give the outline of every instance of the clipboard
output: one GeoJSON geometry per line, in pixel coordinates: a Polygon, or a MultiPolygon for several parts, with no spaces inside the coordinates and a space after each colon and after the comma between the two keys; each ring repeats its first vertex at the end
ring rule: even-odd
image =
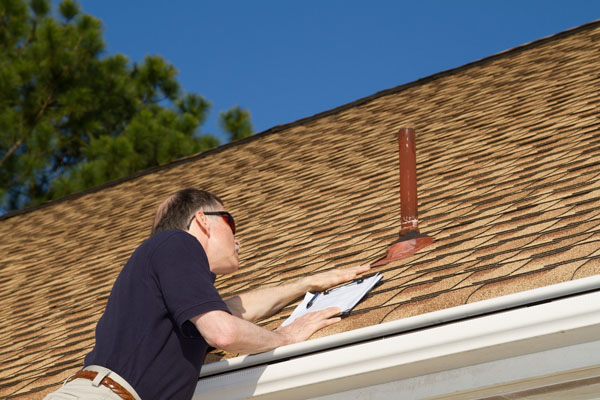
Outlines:
{"type": "Polygon", "coordinates": [[[290,324],[296,319],[308,313],[325,309],[331,307],[339,307],[342,311],[342,316],[347,316],[351,311],[382,278],[382,274],[378,273],[368,278],[360,278],[341,286],[326,291],[313,293],[307,292],[303,300],[294,310],[290,317],[283,322],[281,326],[285,326],[290,324]]]}

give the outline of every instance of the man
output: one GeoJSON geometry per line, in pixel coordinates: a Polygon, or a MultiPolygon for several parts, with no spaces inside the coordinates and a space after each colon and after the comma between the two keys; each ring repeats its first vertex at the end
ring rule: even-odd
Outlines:
{"type": "Polygon", "coordinates": [[[235,237],[235,221],[224,209],[223,202],[211,193],[195,189],[184,189],[171,196],[158,207],[151,237],[136,249],[115,282],[104,313],[97,325],[95,347],[85,358],[85,368],[67,380],[63,387],[45,399],[83,398],[88,399],[191,399],[209,345],[233,353],[257,353],[308,339],[314,332],[340,320],[338,307],[308,314],[289,325],[272,331],[261,328],[252,322],[273,314],[308,291],[322,290],[350,280],[370,268],[363,266],[342,270],[334,270],[303,278],[282,286],[249,292],[223,300],[214,287],[215,275],[231,273],[238,269],[239,244],[235,237]]]}

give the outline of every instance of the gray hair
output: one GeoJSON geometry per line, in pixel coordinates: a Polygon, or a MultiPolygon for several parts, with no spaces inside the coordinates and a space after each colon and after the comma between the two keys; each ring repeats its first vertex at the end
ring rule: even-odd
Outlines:
{"type": "Polygon", "coordinates": [[[187,230],[189,221],[198,210],[211,211],[223,206],[223,202],[215,195],[206,191],[193,188],[188,188],[179,191],[169,197],[159,205],[156,213],[152,230],[152,235],[161,231],[174,229],[187,230]]]}

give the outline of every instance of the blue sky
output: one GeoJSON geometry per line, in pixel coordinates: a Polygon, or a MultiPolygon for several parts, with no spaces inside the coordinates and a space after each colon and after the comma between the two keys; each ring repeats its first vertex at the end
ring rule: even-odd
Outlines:
{"type": "Polygon", "coordinates": [[[555,1],[551,0],[455,1],[302,0],[207,1],[189,0],[80,0],[83,11],[103,20],[107,54],[123,53],[133,61],[142,61],[145,55],[161,55],[179,70],[178,79],[185,91],[201,94],[213,104],[211,115],[200,131],[215,134],[226,141],[216,121],[219,113],[237,104],[251,111],[255,132],[259,132],[331,109],[366,96],[486,57],[497,53],[595,20],[600,18],[600,1],[588,0],[555,1]]]}

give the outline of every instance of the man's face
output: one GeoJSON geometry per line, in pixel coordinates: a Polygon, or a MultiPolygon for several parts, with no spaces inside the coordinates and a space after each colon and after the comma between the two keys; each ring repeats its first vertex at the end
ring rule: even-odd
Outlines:
{"type": "Polygon", "coordinates": [[[235,272],[239,267],[239,260],[238,256],[239,250],[239,243],[235,237],[232,227],[228,222],[227,216],[217,215],[207,215],[207,220],[210,225],[210,234],[206,251],[210,266],[211,271],[216,274],[223,274],[235,272]]]}

